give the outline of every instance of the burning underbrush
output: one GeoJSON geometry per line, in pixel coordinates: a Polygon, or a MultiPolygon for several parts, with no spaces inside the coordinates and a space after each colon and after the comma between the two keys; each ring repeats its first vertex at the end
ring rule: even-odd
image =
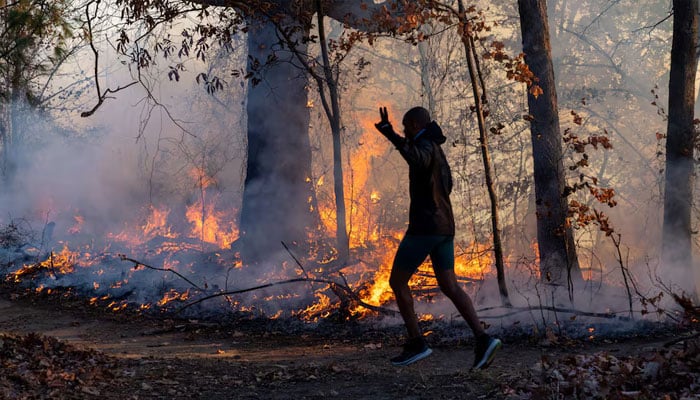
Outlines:
{"type": "MultiPolygon", "coordinates": [[[[86,298],[91,305],[114,312],[126,311],[180,318],[221,318],[230,314],[244,318],[295,319],[306,322],[359,320],[369,317],[399,322],[388,281],[394,254],[405,228],[405,221],[392,215],[404,213],[378,183],[370,182],[369,175],[357,171],[353,174],[356,193],[348,208],[350,258],[340,261],[333,241],[336,215],[331,202],[317,201],[320,223],[316,231],[295,243],[280,243],[278,253],[269,255],[268,263],[244,265],[238,252],[240,245],[236,208],[200,173],[195,174],[199,192],[176,204],[155,204],[132,211],[117,224],[94,209],[70,208],[34,216],[31,220],[0,220],[0,272],[5,282],[26,293],[86,298]]],[[[460,283],[476,301],[481,319],[498,322],[499,327],[517,331],[521,325],[538,332],[574,326],[579,336],[587,334],[585,323],[572,317],[578,316],[619,321],[633,313],[620,286],[611,285],[603,297],[607,284],[596,285],[591,278],[584,296],[599,302],[582,310],[564,309],[559,300],[549,297],[550,288],[543,287],[537,268],[537,245],[532,242],[520,258],[509,257],[506,261],[508,279],[517,299],[510,308],[503,308],[497,294],[492,247],[484,240],[457,238],[455,271],[460,283]]],[[[417,310],[423,323],[459,320],[451,304],[441,295],[430,265],[425,262],[410,283],[417,300],[417,310]]],[[[371,165],[371,159],[357,159],[353,165],[371,165]]],[[[378,155],[387,150],[385,145],[369,152],[378,155]]],[[[314,185],[317,190],[324,185],[318,180],[314,185]]]]}
{"type": "MultiPolygon", "coordinates": [[[[0,268],[6,284],[31,295],[84,298],[92,306],[112,312],[140,313],[170,318],[221,319],[226,317],[274,320],[296,319],[308,323],[357,320],[372,317],[372,321],[385,320],[391,326],[400,321],[388,282],[393,255],[401,237],[399,233],[364,238],[352,247],[350,261],[340,264],[330,243],[310,237],[305,243],[282,243],[274,264],[245,266],[234,249],[238,233],[235,226],[213,207],[200,205],[186,208],[186,219],[167,208],[148,207],[140,223],[125,224],[120,231],[95,235],[89,220],[77,213],[66,222],[46,223],[40,234],[26,222],[13,221],[0,230],[0,268]],[[186,230],[172,221],[187,220],[186,230]]],[[[477,302],[481,319],[515,335],[543,335],[550,330],[563,337],[593,337],[628,330],[636,321],[625,307],[582,310],[564,307],[542,294],[534,259],[511,262],[508,271],[513,284],[518,273],[528,276],[524,282],[536,290],[528,293],[515,286],[518,297],[525,299],[505,309],[488,293],[497,293],[490,248],[486,245],[457,243],[456,273],[460,282],[477,302]]],[[[417,310],[426,330],[442,330],[447,337],[457,333],[443,327],[457,320],[463,323],[449,302],[441,295],[430,265],[425,263],[410,283],[417,300],[417,310]]],[[[596,297],[606,300],[613,297],[602,296],[603,289],[596,289],[596,297]]],[[[613,287],[608,291],[619,297],[620,289],[613,287]]],[[[460,324],[459,335],[466,332],[460,324]]]]}
{"type": "MultiPolygon", "coordinates": [[[[6,282],[28,292],[48,294],[69,292],[89,299],[90,304],[117,312],[127,309],[146,313],[201,317],[232,313],[273,319],[290,317],[312,322],[327,318],[347,320],[376,315],[396,315],[395,311],[384,306],[393,299],[388,281],[392,258],[400,238],[399,233],[362,239],[362,244],[352,248],[351,261],[340,264],[334,257],[333,247],[311,237],[304,243],[281,243],[277,263],[263,266],[245,267],[234,249],[238,234],[236,225],[208,204],[186,208],[187,229],[175,225],[170,209],[150,207],[142,213],[146,216],[138,224],[125,224],[122,230],[95,235],[89,220],[78,213],[67,222],[47,222],[39,234],[25,221],[12,221],[0,231],[0,267],[6,282]]],[[[489,248],[483,245],[471,244],[460,249],[456,264],[456,272],[465,286],[475,286],[492,273],[489,248]]],[[[424,265],[411,283],[421,302],[432,303],[439,290],[429,265],[424,265]]]]}

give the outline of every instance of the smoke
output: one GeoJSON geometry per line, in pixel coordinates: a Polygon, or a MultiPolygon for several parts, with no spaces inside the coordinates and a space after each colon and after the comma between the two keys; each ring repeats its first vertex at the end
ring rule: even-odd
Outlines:
{"type": "MultiPolygon", "coordinates": [[[[96,295],[109,292],[113,295],[140,287],[133,295],[137,302],[158,301],[166,281],[179,288],[188,286],[163,272],[133,272],[132,265],[118,260],[120,252],[162,268],[166,260],[172,266],[188,266],[207,252],[219,247],[197,232],[196,222],[215,217],[220,228],[231,233],[240,207],[242,182],[241,177],[244,143],[240,104],[245,91],[238,85],[215,99],[196,86],[192,75],[192,86],[173,83],[150,89],[158,98],[159,104],[149,101],[142,90],[135,89],[121,92],[114,99],[110,99],[89,119],[79,118],[82,106],[72,109],[70,114],[54,115],[19,107],[7,107],[24,112],[13,115],[14,121],[23,121],[12,126],[16,139],[12,145],[5,143],[15,168],[0,193],[0,227],[21,226],[26,235],[12,248],[3,248],[2,264],[14,269],[50,258],[56,263],[64,246],[76,253],[78,267],[70,274],[59,274],[46,281],[35,281],[32,285],[57,286],[76,286],[96,295]],[[176,235],[199,256],[184,251],[176,258],[153,257],[153,252],[171,235],[176,235]],[[162,212],[165,220],[149,234],[146,227],[153,224],[154,211],[162,212]],[[188,208],[201,213],[200,217],[187,215],[188,208]],[[149,250],[147,240],[159,239],[149,250]]],[[[129,80],[127,71],[111,72],[112,81],[129,80]]],[[[92,103],[92,98],[87,93],[79,106],[92,103]]],[[[199,284],[218,278],[207,273],[199,284]]]]}
{"type": "MultiPolygon", "coordinates": [[[[78,253],[79,266],[70,274],[51,274],[36,285],[77,287],[89,294],[154,304],[173,288],[180,295],[193,286],[173,273],[138,267],[119,258],[120,253],[155,267],[173,269],[189,278],[204,293],[255,287],[261,284],[300,277],[327,265],[308,263],[303,271],[278,242],[289,242],[296,257],[312,259],[325,249],[303,247],[310,242],[331,242],[330,228],[311,240],[288,228],[309,226],[309,208],[332,209],[306,200],[312,193],[318,203],[333,204],[329,129],[319,99],[298,65],[266,68],[252,101],[241,82],[232,80],[213,99],[196,86],[187,86],[198,72],[228,71],[230,63],[242,67],[241,53],[216,66],[183,72],[180,83],[166,82],[167,71],[152,71],[153,91],[164,108],[145,100],[138,88],[119,93],[88,120],[66,115],[59,125],[45,117],[32,115],[25,130],[30,137],[17,150],[18,170],[12,181],[0,194],[0,227],[22,220],[37,234],[24,246],[1,250],[4,265],[40,262],[48,258],[57,265],[64,245],[78,253]],[[265,257],[253,268],[242,268],[222,237],[207,240],[205,218],[213,215],[224,232],[245,224],[237,219],[243,206],[244,177],[250,178],[244,187],[250,197],[245,230],[257,240],[242,244],[234,240],[234,251],[261,245],[256,251],[265,257]],[[254,143],[245,135],[250,126],[260,130],[254,143]],[[245,170],[251,155],[259,156],[255,170],[245,170]],[[188,211],[200,211],[200,217],[188,218],[188,211]],[[162,224],[156,224],[157,211],[163,214],[162,224]],[[308,163],[308,171],[296,167],[308,163]],[[300,154],[307,147],[313,154],[300,154]]],[[[521,88],[494,69],[487,78],[500,89],[489,91],[492,121],[509,125],[492,142],[507,257],[507,282],[515,307],[544,306],[626,314],[629,307],[625,280],[632,276],[644,296],[655,297],[657,275],[670,282],[688,282],[688,275],[675,275],[686,267],[659,265],[659,204],[657,147],[651,131],[662,128],[662,122],[648,117],[657,113],[635,84],[654,81],[639,70],[626,83],[590,82],[579,84],[580,71],[567,71],[560,65],[562,124],[584,134],[609,131],[615,147],[610,153],[594,152],[590,158],[592,174],[615,188],[621,200],[616,208],[605,209],[621,238],[622,267],[614,243],[594,227],[576,232],[579,257],[587,283],[576,291],[573,304],[562,302],[567,289],[547,285],[540,280],[536,262],[530,147],[521,88]],[[584,128],[575,127],[563,115],[575,108],[588,118],[584,128]],[[638,97],[603,95],[596,87],[620,86],[638,97]],[[582,96],[589,99],[585,107],[580,105],[582,96]]],[[[476,135],[476,122],[470,111],[469,89],[463,70],[453,69],[457,37],[431,37],[432,60],[427,71],[418,71],[420,53],[412,46],[380,39],[374,47],[360,47],[343,64],[353,71],[341,77],[346,185],[353,232],[361,260],[343,271],[357,290],[375,282],[376,273],[389,265],[392,253],[407,221],[407,168],[391,146],[371,136],[378,106],[389,106],[394,127],[399,129],[402,112],[414,106],[434,104],[433,116],[449,136],[445,148],[452,165],[456,186],[452,199],[458,224],[457,251],[490,244],[488,204],[476,135]],[[427,80],[437,89],[428,93],[420,84],[427,80]]],[[[271,315],[305,306],[323,285],[296,283],[262,289],[207,303],[192,309],[193,315],[221,305],[271,315]]],[[[484,281],[465,285],[479,309],[501,304],[491,262],[473,274],[484,281]]],[[[554,323],[572,314],[526,312],[494,319],[501,325],[554,323]]],[[[427,296],[416,306],[419,313],[455,316],[455,308],[441,296],[427,296]]],[[[264,61],[278,36],[268,28],[252,41],[264,61]]],[[[113,70],[108,77],[111,84],[129,76],[113,70]]],[[[468,256],[488,258],[489,250],[481,250],[468,256]]],[[[280,63],[295,59],[282,50],[280,63]]],[[[636,292],[633,311],[642,309],[636,292]]],[[[321,221],[318,226],[333,227],[333,222],[321,221]]],[[[574,55],[584,57],[587,53],[578,48],[574,55]]],[[[500,316],[491,310],[485,317],[500,316]]]]}

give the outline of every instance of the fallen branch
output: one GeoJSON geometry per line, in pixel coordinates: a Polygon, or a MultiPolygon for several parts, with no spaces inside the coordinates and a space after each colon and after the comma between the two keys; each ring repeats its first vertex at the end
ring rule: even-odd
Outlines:
{"type": "Polygon", "coordinates": [[[331,280],[306,277],[302,278],[295,278],[287,280],[274,282],[257,286],[244,289],[215,293],[196,300],[189,303],[177,310],[178,313],[190,307],[205,301],[218,297],[245,293],[270,287],[284,285],[293,283],[304,282],[322,283],[331,285],[334,289],[339,289],[343,292],[347,293],[350,297],[360,305],[368,309],[389,315],[397,315],[398,311],[368,304],[362,300],[348,287],[331,280]]]}
{"type": "MultiPolygon", "coordinates": [[[[301,270],[305,277],[305,278],[309,279],[310,277],[308,273],[302,264],[299,260],[292,252],[285,242],[281,240],[281,243],[285,249],[291,257],[294,260],[301,270]]],[[[312,292],[314,291],[313,287],[309,281],[309,286],[312,292]]]]}
{"type": "Polygon", "coordinates": [[[696,333],[696,334],[690,336],[686,336],[674,339],[665,343],[662,347],[666,348],[670,347],[678,343],[695,339],[700,338],[700,333],[696,333]]]}
{"type": "Polygon", "coordinates": [[[200,287],[196,284],[180,273],[170,268],[160,268],[151,266],[137,260],[130,258],[123,254],[118,254],[119,258],[123,261],[129,261],[134,263],[134,269],[136,269],[140,266],[149,269],[160,271],[173,273],[183,279],[193,287],[200,291],[205,292],[205,290],[200,287]]]}
{"type": "MultiPolygon", "coordinates": [[[[484,281],[483,279],[473,278],[456,275],[456,278],[458,282],[463,283],[481,283],[484,281]]],[[[434,273],[422,272],[417,272],[413,275],[415,276],[429,278],[435,278],[435,274],[434,273]]]]}
{"type": "Polygon", "coordinates": [[[606,313],[590,312],[573,309],[548,306],[537,306],[519,307],[496,306],[492,307],[489,307],[478,309],[477,312],[481,312],[502,309],[513,310],[510,312],[499,315],[490,315],[480,316],[480,318],[490,319],[501,318],[510,316],[525,312],[534,311],[548,311],[566,313],[580,316],[584,316],[608,319],[617,319],[626,321],[631,320],[631,318],[618,316],[617,313],[606,313]]]}
{"type": "MultiPolygon", "coordinates": [[[[290,251],[291,255],[304,273],[304,277],[274,282],[238,290],[224,291],[208,295],[184,305],[175,312],[179,313],[188,308],[213,298],[241,294],[271,287],[301,282],[326,284],[332,286],[332,290],[337,294],[344,293],[359,305],[373,311],[388,315],[398,315],[399,311],[366,303],[347,285],[347,280],[345,285],[329,279],[314,278],[308,275],[298,259],[290,251]]],[[[505,306],[495,306],[478,309],[479,313],[488,311],[504,309],[510,311],[499,315],[482,315],[482,319],[493,319],[506,317],[530,311],[548,311],[566,313],[574,315],[608,319],[631,320],[631,318],[618,316],[617,313],[606,313],[590,312],[573,309],[548,306],[511,307],[505,306]]],[[[157,268],[120,254],[120,260],[134,262],[134,268],[141,266],[154,270],[173,273],[181,278],[202,292],[207,292],[201,288],[182,274],[170,268],[157,268]]]]}
{"type": "MultiPolygon", "coordinates": [[[[397,315],[398,311],[366,303],[349,287],[328,279],[323,279],[313,278],[307,275],[305,277],[270,283],[244,289],[229,291],[225,291],[209,295],[187,304],[176,311],[178,313],[189,307],[207,300],[221,296],[227,296],[249,292],[275,286],[299,282],[320,283],[331,285],[334,291],[338,290],[345,293],[358,304],[370,310],[389,315],[397,315]]],[[[180,273],[170,268],[162,268],[154,267],[137,260],[130,258],[122,254],[118,254],[119,258],[124,261],[128,261],[134,263],[134,268],[142,267],[158,271],[173,273],[187,282],[194,288],[202,292],[206,293],[206,291],[186,277],[180,273]]],[[[298,260],[292,255],[296,262],[300,264],[298,260]]],[[[300,265],[303,272],[306,273],[303,267],[300,265]]]]}

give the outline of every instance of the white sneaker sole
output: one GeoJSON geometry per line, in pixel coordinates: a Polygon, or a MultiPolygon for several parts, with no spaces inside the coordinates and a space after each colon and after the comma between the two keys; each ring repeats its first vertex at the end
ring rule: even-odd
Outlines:
{"type": "Polygon", "coordinates": [[[413,363],[423,359],[427,357],[431,354],[432,354],[432,350],[428,347],[427,350],[417,354],[410,358],[400,362],[396,362],[392,361],[392,364],[396,366],[405,366],[413,363]]]}
{"type": "Polygon", "coordinates": [[[484,369],[488,367],[493,360],[498,349],[500,349],[503,343],[498,339],[494,339],[490,344],[486,351],[485,351],[484,355],[477,365],[474,366],[473,369],[484,369]]]}

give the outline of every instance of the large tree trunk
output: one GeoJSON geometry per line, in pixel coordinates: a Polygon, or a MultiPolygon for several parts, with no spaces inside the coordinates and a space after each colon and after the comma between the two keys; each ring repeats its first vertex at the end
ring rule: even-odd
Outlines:
{"type": "Polygon", "coordinates": [[[571,298],[573,283],[582,279],[573,239],[572,229],[567,223],[568,200],[563,196],[565,184],[565,172],[563,164],[562,137],[560,129],[557,104],[557,98],[550,46],[546,4],[546,0],[519,0],[518,2],[525,59],[530,69],[539,79],[538,83],[543,92],[538,98],[528,93],[528,104],[531,117],[531,135],[534,163],[534,175],[537,212],[537,234],[540,257],[540,270],[542,279],[547,282],[568,287],[571,298]]]}
{"type": "MultiPolygon", "coordinates": [[[[317,208],[308,203],[313,189],[311,181],[311,151],[308,135],[309,117],[307,87],[308,74],[295,64],[295,56],[287,49],[280,49],[277,24],[252,17],[248,36],[249,56],[263,64],[259,76],[263,80],[257,85],[250,81],[247,106],[248,130],[248,153],[247,168],[240,221],[241,237],[239,248],[245,263],[255,263],[265,260],[274,261],[274,254],[282,249],[280,241],[300,241],[305,239],[308,230],[318,224],[317,208]]],[[[374,23],[372,17],[376,12],[386,13],[386,4],[352,2],[337,0],[328,1],[327,15],[361,30],[380,31],[388,28],[374,23]]],[[[302,37],[308,37],[310,23],[299,22],[301,18],[311,18],[312,3],[308,1],[296,2],[270,2],[280,7],[278,11],[288,16],[281,24],[302,29],[288,31],[297,40],[296,49],[300,54],[306,54],[307,46],[302,37]]],[[[201,0],[199,3],[217,6],[238,6],[233,2],[218,0],[201,0]]],[[[401,7],[391,10],[400,13],[401,7]]],[[[268,11],[271,16],[277,13],[268,11]]]]}
{"type": "Polygon", "coordinates": [[[663,265],[674,271],[672,279],[685,289],[694,292],[692,264],[691,222],[694,158],[694,123],[695,82],[697,65],[696,50],[698,43],[698,0],[673,0],[674,17],[669,88],[668,121],[667,129],[663,235],[663,265]]]}
{"type": "MultiPolygon", "coordinates": [[[[252,58],[249,67],[255,70],[254,59],[263,64],[259,76],[263,80],[257,84],[250,82],[247,103],[248,133],[248,153],[247,168],[240,221],[241,238],[239,246],[243,260],[249,264],[266,260],[275,261],[274,255],[283,249],[279,241],[291,242],[304,240],[309,229],[319,224],[316,208],[309,201],[313,189],[311,181],[311,152],[308,134],[309,118],[307,87],[308,74],[295,64],[295,56],[287,49],[280,49],[278,27],[275,23],[251,16],[248,34],[249,54],[252,58]]],[[[328,15],[358,29],[377,31],[385,29],[372,22],[371,17],[377,12],[386,12],[385,4],[349,2],[334,0],[329,2],[328,15]]],[[[288,31],[297,42],[296,51],[306,55],[307,45],[302,38],[309,35],[310,23],[299,22],[304,18],[311,18],[312,2],[277,2],[279,11],[289,16],[280,24],[302,29],[288,31]]],[[[202,0],[201,3],[219,6],[236,6],[235,4],[219,0],[202,0]]]]}
{"type": "MultiPolygon", "coordinates": [[[[241,238],[240,249],[244,262],[249,264],[264,261],[275,261],[275,254],[284,250],[280,242],[298,242],[306,239],[308,229],[314,225],[314,209],[309,203],[312,188],[311,181],[311,152],[308,134],[309,116],[306,73],[295,65],[293,55],[288,51],[278,51],[276,25],[271,22],[254,19],[248,32],[249,56],[263,64],[256,77],[262,79],[258,84],[250,80],[247,99],[248,149],[247,169],[240,220],[241,238]]],[[[307,45],[299,41],[297,50],[305,54],[307,45]]],[[[298,38],[308,34],[308,30],[295,33],[298,38]]],[[[254,70],[258,67],[249,65],[254,70]]]]}

